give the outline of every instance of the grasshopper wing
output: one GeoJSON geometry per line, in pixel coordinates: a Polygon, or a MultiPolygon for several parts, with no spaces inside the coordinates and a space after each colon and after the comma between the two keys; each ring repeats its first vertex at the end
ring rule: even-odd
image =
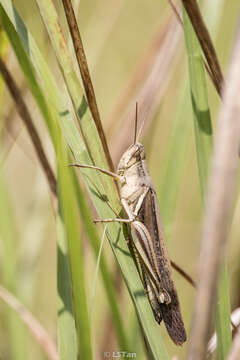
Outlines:
{"type": "MultiPolygon", "coordinates": [[[[160,283],[162,287],[168,294],[170,298],[170,303],[165,303],[157,302],[157,296],[155,292],[150,291],[151,297],[150,303],[157,322],[160,322],[162,318],[164,322],[169,335],[176,345],[182,345],[186,340],[186,334],[181,314],[178,297],[174,283],[172,279],[170,262],[165,242],[162,226],[160,220],[159,208],[155,191],[151,186],[145,196],[138,214],[138,220],[145,225],[151,237],[154,250],[154,255],[156,259],[160,276],[160,283]]],[[[147,275],[144,280],[148,290],[151,289],[151,281],[147,275]]]]}

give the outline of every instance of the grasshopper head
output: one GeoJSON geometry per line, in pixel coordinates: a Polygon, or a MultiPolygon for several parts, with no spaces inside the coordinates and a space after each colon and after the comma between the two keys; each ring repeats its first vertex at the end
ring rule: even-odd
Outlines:
{"type": "Polygon", "coordinates": [[[145,159],[145,152],[144,147],[142,144],[138,143],[131,145],[124,153],[121,158],[119,162],[117,173],[121,176],[122,175],[124,175],[124,171],[129,168],[145,159]]]}

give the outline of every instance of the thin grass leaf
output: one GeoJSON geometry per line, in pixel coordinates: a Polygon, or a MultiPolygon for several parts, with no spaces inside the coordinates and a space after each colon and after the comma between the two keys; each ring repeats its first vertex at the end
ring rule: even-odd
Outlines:
{"type": "Polygon", "coordinates": [[[107,161],[111,171],[114,171],[112,160],[109,151],[106,139],[100,118],[99,112],[96,99],[95,93],[92,82],[88,67],[88,65],[80,33],[71,0],[62,0],[63,5],[66,17],[71,35],[76,57],[81,75],[82,81],[84,87],[87,100],[92,116],[93,121],[94,121],[96,126],[107,161]]]}
{"type": "Polygon", "coordinates": [[[78,212],[74,189],[72,182],[71,176],[65,164],[68,157],[59,133],[59,139],[57,155],[58,175],[58,191],[59,197],[60,215],[65,225],[67,239],[69,263],[72,282],[73,304],[73,310],[77,333],[78,352],[77,359],[92,359],[92,351],[90,335],[90,328],[84,282],[84,270],[83,256],[81,246],[78,219],[78,212]]]}
{"type": "Polygon", "coordinates": [[[90,298],[90,318],[91,318],[93,313],[94,307],[95,296],[96,292],[97,280],[99,270],[99,266],[102,252],[103,248],[104,240],[105,238],[107,225],[105,225],[104,228],[102,236],[100,245],[99,252],[97,259],[96,267],[93,279],[92,292],[90,298]]]}
{"type": "Polygon", "coordinates": [[[227,275],[228,275],[226,264],[224,264],[220,273],[220,280],[218,286],[218,301],[216,311],[216,324],[217,342],[218,360],[222,360],[226,359],[232,344],[231,321],[230,316],[231,310],[230,306],[229,289],[228,279],[227,275]]]}
{"type": "MultiPolygon", "coordinates": [[[[29,135],[36,150],[38,157],[39,161],[43,167],[46,171],[45,174],[48,179],[48,170],[46,169],[50,169],[47,159],[41,144],[40,139],[32,121],[31,116],[22,98],[21,94],[14,81],[1,59],[0,60],[0,67],[6,83],[16,104],[19,113],[26,125],[29,133],[29,135]]],[[[51,174],[52,180],[48,180],[53,183],[53,196],[56,197],[56,180],[53,174],[51,174]]],[[[71,297],[71,290],[69,293],[69,297],[71,297]]],[[[70,284],[70,279],[68,279],[68,280],[70,284]]],[[[71,342],[72,345],[72,339],[71,342]]],[[[69,352],[68,355],[69,357],[69,352]]]]}
{"type": "MultiPolygon", "coordinates": [[[[0,9],[1,21],[4,28],[7,34],[9,41],[10,42],[24,74],[28,83],[30,89],[34,97],[36,102],[38,105],[43,117],[45,120],[49,130],[52,139],[54,144],[54,133],[53,129],[54,125],[54,120],[49,109],[43,93],[38,85],[33,67],[31,63],[29,62],[28,57],[22,43],[19,38],[14,27],[9,18],[8,15],[3,6],[5,0],[3,0],[3,4],[0,4],[0,9]]],[[[18,15],[15,11],[14,15],[17,19],[18,15]]],[[[27,38],[24,39],[27,40],[27,38]]]]}
{"type": "MultiPolygon", "coordinates": [[[[201,52],[200,46],[197,39],[189,19],[184,10],[183,9],[184,29],[189,62],[189,72],[191,92],[193,112],[194,112],[194,122],[196,146],[198,163],[199,177],[203,204],[206,190],[208,175],[209,161],[212,150],[212,130],[210,114],[208,103],[208,99],[205,75],[201,52]]],[[[216,321],[216,328],[218,339],[218,353],[221,358],[225,356],[225,352],[229,349],[229,340],[231,345],[230,311],[229,302],[230,304],[227,277],[227,268],[225,264],[219,280],[219,291],[217,304],[216,321]],[[224,297],[222,300],[221,297],[224,293],[224,297]],[[229,321],[225,322],[227,318],[229,321]]]]}
{"type": "MultiPolygon", "coordinates": [[[[78,335],[79,353],[81,353],[87,358],[91,359],[91,355],[90,332],[88,323],[86,301],[85,299],[84,280],[81,268],[83,265],[80,260],[81,252],[74,248],[79,244],[79,238],[75,223],[73,223],[73,233],[68,228],[66,232],[68,243],[68,249],[72,249],[74,250],[69,252],[69,259],[73,285],[74,313],[77,326],[78,335]],[[79,256],[78,266],[73,256],[79,256]],[[81,287],[79,287],[78,277],[80,280],[81,287]],[[81,291],[81,296],[79,301],[79,294],[81,291]],[[84,331],[85,336],[80,335],[84,331]],[[71,237],[71,243],[69,238],[69,237],[71,237]]],[[[48,125],[51,132],[55,147],[57,159],[60,157],[57,151],[57,147],[55,138],[58,133],[58,124],[54,122],[52,115],[51,109],[49,109],[46,101],[41,89],[38,84],[32,66],[18,37],[15,30],[2,6],[0,6],[4,26],[9,34],[9,38],[13,44],[18,58],[23,57],[24,59],[24,67],[23,69],[28,80],[33,93],[39,106],[42,110],[42,114],[45,116],[45,120],[48,125]],[[37,101],[40,97],[40,102],[37,101]]],[[[66,295],[66,298],[62,300],[64,304],[69,303],[71,294],[67,291],[70,290],[68,282],[66,288],[60,295],[66,295]]],[[[67,197],[62,200],[64,210],[72,200],[67,197]]],[[[72,327],[74,323],[68,322],[69,328],[69,333],[73,333],[74,331],[72,327]]],[[[69,281],[69,278],[66,266],[61,268],[62,271],[66,270],[65,276],[69,281]]],[[[70,345],[74,350],[74,336],[70,341],[70,345]]],[[[65,226],[70,227],[69,220],[65,214],[66,222],[65,226]]],[[[62,175],[64,184],[68,184],[64,175],[62,175]]],[[[65,157],[58,161],[63,161],[65,167],[65,157]]],[[[60,339],[66,341],[66,339],[62,335],[60,339]]],[[[62,347],[69,347],[69,344],[62,347]]],[[[63,265],[64,264],[59,261],[59,264],[63,265]]],[[[71,199],[76,197],[72,195],[71,199]]],[[[23,65],[21,61],[19,65],[23,65]]],[[[65,327],[64,332],[67,330],[65,327]]]]}
{"type": "MultiPolygon", "coordinates": [[[[123,321],[120,310],[115,288],[114,287],[114,282],[107,264],[106,259],[102,251],[100,262],[100,269],[107,297],[109,302],[110,308],[112,315],[112,320],[115,327],[118,340],[119,344],[122,349],[131,349],[124,327],[123,321]]],[[[75,171],[71,171],[73,178],[73,183],[75,187],[75,191],[77,196],[77,200],[83,226],[93,251],[97,260],[100,249],[100,241],[96,226],[93,222],[91,214],[84,196],[84,193],[79,184],[75,171]]]]}
{"type": "Polygon", "coordinates": [[[201,49],[190,21],[183,8],[184,31],[187,51],[188,56],[189,72],[191,95],[192,104],[194,121],[195,137],[200,186],[203,203],[204,201],[204,194],[206,193],[206,189],[208,176],[209,161],[212,150],[212,129],[206,84],[205,72],[201,53],[201,49]]]}
{"type": "Polygon", "coordinates": [[[56,221],[57,243],[58,247],[57,248],[57,278],[58,300],[58,318],[57,322],[58,338],[58,342],[59,360],[77,360],[77,339],[75,327],[75,322],[73,313],[72,294],[72,290],[70,269],[68,255],[68,248],[66,231],[64,222],[62,218],[58,212],[56,221]]]}
{"type": "MultiPolygon", "coordinates": [[[[196,301],[192,335],[188,359],[192,359],[194,353],[194,359],[202,359],[205,357],[207,336],[213,305],[213,297],[215,293],[215,286],[224,243],[226,238],[228,215],[230,211],[231,193],[234,182],[235,159],[237,151],[236,148],[236,139],[234,136],[234,131],[238,131],[233,126],[236,115],[234,114],[231,119],[227,119],[223,110],[219,120],[218,141],[216,141],[215,161],[210,186],[208,206],[207,205],[202,242],[202,253],[201,257],[199,283],[196,301]],[[232,120],[232,128],[229,124],[229,129],[223,126],[227,127],[230,120],[232,120]],[[227,137],[231,135],[231,140],[227,137]],[[220,212],[224,210],[224,215],[220,212]],[[224,156],[226,161],[224,164],[224,156]]],[[[225,342],[225,338],[221,336],[230,332],[230,323],[225,322],[224,319],[230,319],[230,313],[227,304],[226,298],[221,303],[221,297],[218,302],[217,319],[218,341],[225,342]]],[[[228,292],[226,268],[223,269],[220,281],[219,296],[223,291],[228,298],[228,292]]],[[[191,52],[190,44],[194,44],[190,37],[190,32],[189,21],[185,13],[184,15],[186,39],[188,51],[191,52]]],[[[226,109],[233,115],[235,108],[231,100],[227,103],[226,99],[226,109]],[[234,110],[230,109],[232,105],[234,110]]],[[[218,347],[220,357],[224,357],[223,352],[227,351],[223,346],[218,347]]],[[[236,88],[231,91],[229,87],[229,95],[228,101],[232,97],[236,88]]],[[[203,196],[205,192],[204,182],[201,187],[203,196]]],[[[226,347],[231,336],[227,334],[226,347]]],[[[207,153],[210,147],[205,144],[207,153]]],[[[200,72],[195,74],[196,79],[201,72],[200,72]]],[[[204,176],[200,177],[200,181],[204,180],[204,176]]],[[[239,88],[237,81],[234,85],[239,88]]],[[[200,142],[196,142],[197,146],[199,147],[200,142]]],[[[199,171],[201,163],[199,160],[199,171]]],[[[206,171],[208,166],[206,161],[206,171]]],[[[192,76],[194,81],[194,72],[192,76]]],[[[234,76],[231,73],[233,81],[234,76]]]]}
{"type": "Polygon", "coordinates": [[[11,307],[26,325],[34,337],[40,345],[46,354],[49,360],[58,360],[58,356],[56,346],[54,342],[51,339],[46,331],[34,316],[27,310],[21,302],[8,291],[4,287],[0,286],[0,298],[10,307],[11,307]]]}
{"type": "MultiPolygon", "coordinates": [[[[163,223],[170,224],[172,223],[174,215],[174,211],[176,204],[176,200],[182,172],[184,165],[187,145],[190,132],[190,121],[185,120],[190,117],[189,85],[184,82],[183,89],[183,94],[177,107],[176,115],[176,119],[174,120],[173,127],[168,143],[167,155],[164,163],[165,167],[165,175],[158,178],[162,179],[158,191],[161,207],[161,214],[163,219],[163,223]]],[[[204,10],[205,16],[211,23],[210,29],[213,39],[216,36],[222,11],[223,4],[223,0],[219,0],[213,3],[209,3],[209,1],[204,1],[204,10]]]]}
{"type": "Polygon", "coordinates": [[[189,85],[185,82],[183,89],[183,95],[182,95],[176,110],[176,118],[174,119],[172,131],[168,143],[166,159],[163,167],[165,170],[162,180],[158,189],[159,200],[161,211],[161,215],[163,219],[163,223],[167,225],[171,225],[173,221],[179,187],[180,184],[187,152],[187,146],[189,142],[191,123],[188,119],[191,115],[191,104],[189,94],[189,85]]]}
{"type": "Polygon", "coordinates": [[[224,82],[222,71],[218,59],[217,55],[207,28],[202,17],[198,4],[198,0],[182,0],[183,5],[188,15],[200,44],[201,44],[202,50],[207,60],[212,79],[217,91],[221,97],[221,90],[223,86],[223,80],[224,82]]]}
{"type": "MultiPolygon", "coordinates": [[[[11,203],[8,195],[8,191],[3,174],[3,170],[0,166],[0,204],[1,202],[0,211],[0,232],[1,254],[1,280],[5,287],[13,293],[17,295],[18,289],[17,285],[19,277],[18,276],[18,236],[15,219],[11,203]]],[[[27,353],[22,347],[26,341],[26,331],[21,321],[15,312],[8,308],[4,312],[4,319],[7,325],[7,336],[12,349],[10,350],[11,357],[17,360],[22,360],[26,359],[27,353]]]]}
{"type": "MultiPolygon", "coordinates": [[[[80,118],[81,129],[91,154],[94,158],[94,162],[99,166],[106,168],[106,161],[102,147],[93,122],[90,116],[89,110],[85,108],[85,112],[80,112],[84,109],[82,103],[86,108],[86,103],[83,99],[83,93],[73,69],[71,60],[67,50],[65,41],[62,36],[56,12],[51,2],[42,1],[38,1],[38,3],[52,42],[72,100],[76,113],[80,118]]],[[[153,318],[149,304],[145,296],[139,296],[136,294],[143,293],[143,288],[133,261],[130,255],[121,231],[121,227],[117,224],[110,224],[107,233],[111,245],[121,268],[124,277],[140,318],[147,339],[156,358],[167,358],[167,353],[159,339],[158,327],[153,318]]],[[[101,218],[111,217],[115,215],[109,208],[108,203],[102,201],[106,197],[100,194],[107,194],[107,199],[115,211],[119,212],[119,202],[113,182],[102,175],[97,174],[91,170],[85,170],[81,173],[86,174],[84,179],[89,187],[90,184],[90,194],[101,218]],[[98,179],[102,179],[100,183],[98,179]]],[[[86,158],[86,153],[74,153],[76,160],[80,163],[89,163],[89,159],[86,158]]]]}
{"type": "MultiPolygon", "coordinates": [[[[8,43],[7,37],[3,29],[0,29],[0,56],[3,58],[5,58],[9,45],[9,41],[8,43]]],[[[4,86],[4,82],[1,76],[0,81],[0,100],[2,103],[2,95],[4,86]]],[[[2,126],[1,124],[0,127],[0,136],[1,134],[2,126]]]]}
{"type": "MultiPolygon", "coordinates": [[[[108,166],[98,133],[95,124],[92,119],[91,113],[86,101],[83,90],[78,80],[78,78],[74,70],[72,61],[59,22],[57,14],[52,2],[47,0],[36,0],[40,10],[48,32],[66,84],[78,121],[84,140],[86,146],[88,150],[84,155],[84,163],[93,163],[99,166],[107,169],[108,166]]],[[[109,195],[109,201],[111,201],[112,180],[104,178],[106,179],[102,182],[102,186],[109,195]]],[[[82,149],[83,153],[86,149],[82,149]]]]}
{"type": "MultiPolygon", "coordinates": [[[[17,264],[18,246],[16,245],[18,241],[18,236],[16,228],[15,218],[8,194],[8,191],[1,164],[0,167],[0,204],[1,202],[0,211],[0,238],[3,250],[2,253],[1,265],[2,281],[4,285],[15,294],[18,292],[17,286],[18,278],[17,264]]],[[[11,347],[11,357],[17,360],[22,360],[26,359],[27,353],[23,348],[26,341],[26,332],[24,326],[16,313],[11,309],[7,308],[5,312],[9,342],[11,347]]],[[[5,59],[9,47],[9,43],[5,32],[2,28],[0,31],[0,54],[1,58],[5,59]]],[[[1,109],[3,109],[3,99],[4,81],[1,75],[0,78],[0,97],[1,109]]],[[[1,142],[2,128],[4,122],[1,112],[0,129],[0,146],[2,146],[1,142]]]]}

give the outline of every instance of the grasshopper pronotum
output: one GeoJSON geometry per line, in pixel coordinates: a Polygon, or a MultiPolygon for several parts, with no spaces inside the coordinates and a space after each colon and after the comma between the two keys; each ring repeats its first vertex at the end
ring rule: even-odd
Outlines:
{"type": "Polygon", "coordinates": [[[171,275],[171,267],[160,219],[159,208],[154,187],[146,166],[144,146],[137,141],[137,104],[136,107],[136,117],[134,143],[125,151],[120,160],[116,173],[94,166],[75,164],[73,166],[96,169],[119,180],[120,186],[120,195],[122,205],[128,218],[124,219],[119,218],[95,220],[95,222],[111,222],[115,221],[120,222],[130,223],[135,231],[136,235],[133,245],[137,255],[141,270],[141,278],[149,300],[155,319],[159,324],[163,320],[169,335],[175,344],[182,345],[186,340],[186,334],[181,314],[178,296],[171,275]]]}

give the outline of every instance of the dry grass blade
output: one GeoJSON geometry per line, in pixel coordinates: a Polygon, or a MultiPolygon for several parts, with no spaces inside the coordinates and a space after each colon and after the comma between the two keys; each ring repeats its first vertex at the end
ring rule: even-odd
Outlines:
{"type": "Polygon", "coordinates": [[[84,50],[82,41],[78,26],[74,12],[71,2],[71,0],[62,0],[67,20],[73,43],[76,55],[77,60],[81,74],[82,79],[88,103],[90,109],[101,140],[102,144],[110,169],[114,171],[112,160],[110,155],[106,139],[100,118],[96,99],[94,90],[89,71],[86,56],[84,50]]]}
{"type": "Polygon", "coordinates": [[[56,346],[54,342],[50,339],[49,335],[39,322],[36,319],[12,294],[7,291],[4,287],[0,286],[0,298],[15,311],[17,312],[20,317],[24,322],[43,349],[47,356],[51,360],[58,360],[58,355],[56,346]]]}
{"type": "Polygon", "coordinates": [[[176,6],[173,1],[174,0],[168,0],[169,4],[171,7],[179,23],[183,26],[183,21],[179,12],[176,6]]]}
{"type": "Polygon", "coordinates": [[[182,0],[185,9],[191,21],[197,36],[200,43],[210,69],[212,75],[211,77],[219,93],[221,92],[223,85],[223,80],[224,82],[222,71],[218,59],[216,52],[209,33],[207,28],[202,17],[198,4],[196,0],[182,0]]]}
{"type": "Polygon", "coordinates": [[[182,268],[173,261],[171,259],[171,265],[183,278],[195,288],[196,287],[196,283],[195,282],[190,275],[185,272],[182,268]]]}
{"type": "Polygon", "coordinates": [[[5,64],[0,57],[0,71],[2,75],[16,105],[19,114],[27,128],[38,158],[48,181],[49,185],[53,198],[54,204],[54,208],[56,208],[57,196],[56,179],[52,169],[49,163],[45,153],[42,145],[41,140],[35,127],[30,114],[26,105],[23,99],[20,91],[13,78],[9,72],[5,64]]]}
{"type": "MultiPolygon", "coordinates": [[[[218,87],[213,74],[210,69],[208,65],[208,64],[204,58],[204,65],[207,72],[210,78],[213,83],[214,86],[220,97],[221,99],[221,93],[219,87],[218,87]]],[[[178,10],[172,0],[168,0],[171,7],[178,21],[181,25],[183,28],[183,22],[181,17],[178,11],[178,10]]]]}
{"type": "Polygon", "coordinates": [[[239,65],[240,43],[240,30],[237,37],[235,48],[233,54],[228,77],[223,95],[223,103],[216,132],[214,153],[207,199],[206,204],[206,212],[203,226],[202,239],[202,246],[199,267],[199,279],[197,289],[196,299],[189,350],[187,360],[200,360],[205,359],[210,324],[214,307],[214,300],[216,293],[216,287],[218,275],[226,243],[235,188],[238,163],[238,153],[240,124],[238,120],[240,113],[239,93],[240,91],[240,69],[239,65]]]}

